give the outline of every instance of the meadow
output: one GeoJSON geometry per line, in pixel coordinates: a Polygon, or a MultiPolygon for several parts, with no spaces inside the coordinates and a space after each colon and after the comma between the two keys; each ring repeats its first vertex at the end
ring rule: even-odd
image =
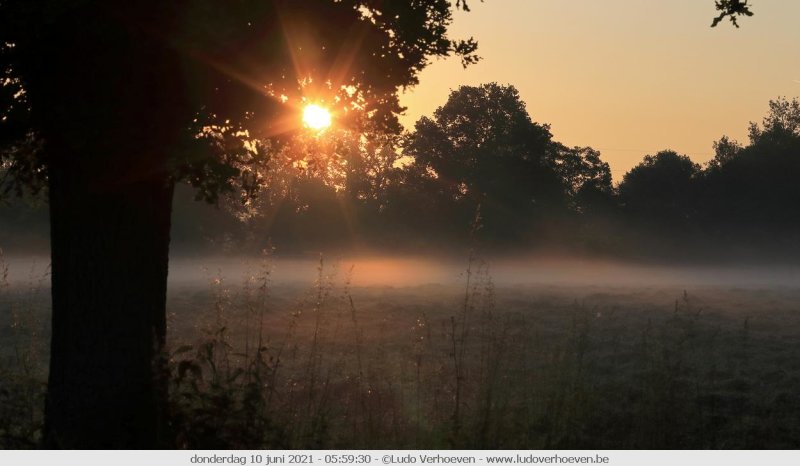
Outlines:
{"type": "MultiPolygon", "coordinates": [[[[446,268],[419,272],[417,280],[402,280],[374,265],[351,268],[345,261],[323,260],[294,263],[305,272],[286,279],[287,264],[268,256],[231,271],[216,263],[203,268],[199,262],[184,265],[193,275],[175,266],[168,301],[170,432],[177,448],[572,448],[724,449],[797,448],[800,441],[800,287],[792,286],[792,278],[748,282],[717,272],[718,281],[674,274],[641,281],[618,279],[622,274],[568,282],[555,272],[553,279],[522,277],[516,282],[476,257],[464,262],[460,273],[446,268]]],[[[0,271],[0,447],[31,448],[40,440],[47,357],[49,300],[46,266],[16,274],[0,271]]]]}

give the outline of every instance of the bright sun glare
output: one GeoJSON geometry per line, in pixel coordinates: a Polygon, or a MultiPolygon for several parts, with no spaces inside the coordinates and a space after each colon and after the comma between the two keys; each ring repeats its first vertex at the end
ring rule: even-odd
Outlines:
{"type": "Polygon", "coordinates": [[[331,123],[331,116],[328,110],[316,104],[310,104],[305,106],[303,113],[303,122],[308,127],[315,130],[321,130],[327,128],[331,123]]]}

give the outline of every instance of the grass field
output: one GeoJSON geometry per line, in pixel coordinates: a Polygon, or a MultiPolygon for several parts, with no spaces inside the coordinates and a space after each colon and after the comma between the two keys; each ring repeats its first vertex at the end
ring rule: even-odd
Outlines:
{"type": "MultiPolygon", "coordinates": [[[[797,448],[800,443],[800,290],[785,283],[728,286],[718,282],[678,287],[681,281],[613,286],[605,276],[602,285],[496,282],[484,263],[474,260],[443,284],[359,282],[357,268],[323,264],[311,265],[308,280],[278,281],[281,264],[267,260],[226,275],[225,270],[200,271],[196,277],[171,282],[168,304],[171,411],[176,447],[207,448],[665,448],[797,448]]],[[[0,287],[0,398],[0,441],[4,447],[34,447],[41,429],[41,406],[46,370],[48,305],[46,276],[32,272],[0,287]]]]}

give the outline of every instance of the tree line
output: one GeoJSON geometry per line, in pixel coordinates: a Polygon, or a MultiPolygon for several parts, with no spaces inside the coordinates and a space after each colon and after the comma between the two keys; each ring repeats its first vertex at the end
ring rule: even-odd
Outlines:
{"type": "Polygon", "coordinates": [[[592,147],[571,147],[554,140],[549,126],[532,120],[515,87],[492,83],[479,86],[461,86],[432,116],[419,119],[412,130],[401,136],[370,139],[368,135],[328,134],[287,151],[269,174],[273,177],[255,200],[229,195],[216,212],[192,205],[189,192],[177,192],[175,227],[177,240],[204,237],[235,248],[262,248],[268,239],[287,251],[340,247],[388,248],[397,251],[460,250],[475,244],[493,250],[558,248],[583,253],[638,257],[727,258],[778,253],[785,258],[800,232],[800,214],[794,207],[800,199],[800,102],[781,98],[769,102],[769,110],[761,123],[750,123],[748,143],[742,144],[724,135],[714,145],[715,157],[703,166],[670,149],[648,155],[614,185],[608,163],[592,147]]]}
{"type": "MultiPolygon", "coordinates": [[[[278,151],[261,167],[259,188],[254,192],[240,183],[218,199],[214,208],[195,202],[195,190],[177,187],[173,227],[174,246],[178,252],[220,248],[242,252],[255,251],[273,244],[287,252],[340,248],[390,249],[397,252],[458,251],[476,244],[491,250],[565,249],[571,252],[652,258],[717,259],[776,253],[787,258],[800,232],[800,213],[794,208],[800,200],[800,101],[780,98],[769,102],[769,111],[760,124],[750,122],[748,144],[742,144],[724,135],[714,143],[715,157],[703,166],[670,149],[647,155],[614,185],[608,163],[592,147],[571,147],[554,140],[548,125],[533,121],[514,86],[493,83],[457,88],[432,116],[419,118],[413,129],[400,136],[339,130],[299,138],[278,151]]],[[[2,210],[8,224],[24,227],[30,242],[32,225],[46,226],[46,220],[19,202],[2,210]]]]}

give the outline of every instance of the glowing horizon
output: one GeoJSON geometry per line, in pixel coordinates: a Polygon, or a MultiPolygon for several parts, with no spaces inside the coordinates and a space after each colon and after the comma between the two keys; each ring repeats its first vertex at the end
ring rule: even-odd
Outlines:
{"type": "Polygon", "coordinates": [[[420,116],[429,116],[446,101],[450,91],[462,85],[476,85],[493,81],[516,86],[534,122],[549,123],[555,139],[569,146],[593,146],[611,166],[615,183],[646,155],[670,148],[702,164],[713,157],[712,144],[724,134],[746,144],[748,122],[761,120],[768,110],[768,101],[782,95],[790,99],[800,94],[800,62],[794,59],[800,49],[800,31],[793,23],[800,14],[800,2],[752,1],[755,16],[742,19],[738,30],[726,21],[713,29],[709,25],[716,14],[712,0],[643,1],[561,2],[554,0],[508,0],[470,3],[471,13],[456,13],[451,34],[453,38],[476,37],[482,62],[463,70],[457,58],[434,62],[420,74],[420,84],[401,96],[401,104],[409,108],[400,121],[410,130],[420,116]]]}

